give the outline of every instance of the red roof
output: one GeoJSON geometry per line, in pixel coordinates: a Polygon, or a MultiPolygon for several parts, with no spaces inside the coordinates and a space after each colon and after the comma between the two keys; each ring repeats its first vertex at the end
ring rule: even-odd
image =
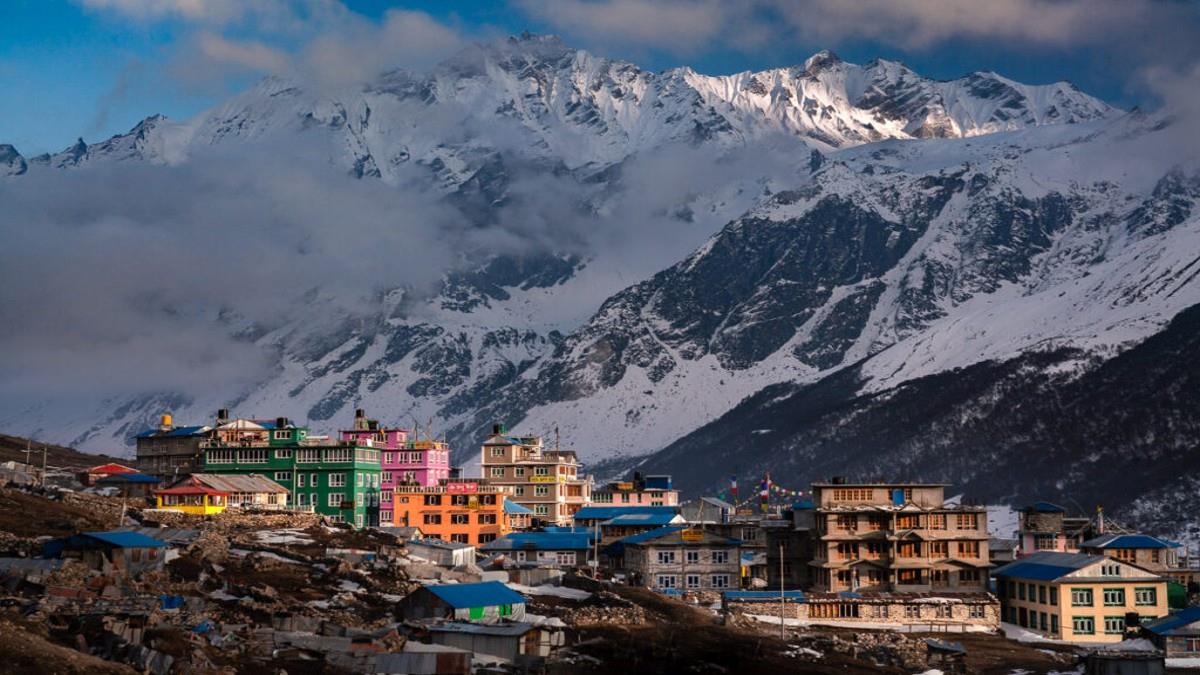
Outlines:
{"type": "Polygon", "coordinates": [[[114,474],[137,473],[137,470],[132,468],[114,463],[109,463],[94,467],[88,470],[88,473],[95,474],[114,474]]]}
{"type": "Polygon", "coordinates": [[[194,495],[201,494],[206,495],[229,496],[230,493],[213,489],[199,485],[184,485],[155,491],[155,494],[162,495],[194,495]]]}

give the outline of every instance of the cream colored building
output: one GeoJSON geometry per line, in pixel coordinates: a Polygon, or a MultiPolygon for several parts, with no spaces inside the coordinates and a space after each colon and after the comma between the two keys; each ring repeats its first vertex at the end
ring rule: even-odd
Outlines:
{"type": "Polygon", "coordinates": [[[1167,614],[1167,580],[1154,573],[1109,557],[1055,552],[1041,552],[1020,559],[996,570],[997,591],[1001,601],[1003,620],[1042,634],[1069,642],[1118,642],[1122,640],[1130,623],[1140,624],[1167,614]]]}
{"type": "Polygon", "coordinates": [[[989,561],[986,507],[946,504],[942,484],[835,483],[815,483],[812,488],[815,511],[815,543],[812,567],[812,588],[817,591],[980,592],[987,590],[989,561]]]}
{"type": "Polygon", "coordinates": [[[493,485],[511,486],[512,493],[509,499],[532,510],[534,518],[554,525],[570,525],[575,512],[592,501],[592,477],[580,475],[581,466],[574,451],[546,448],[540,436],[510,436],[497,424],[482,446],[482,477],[493,485]]]}

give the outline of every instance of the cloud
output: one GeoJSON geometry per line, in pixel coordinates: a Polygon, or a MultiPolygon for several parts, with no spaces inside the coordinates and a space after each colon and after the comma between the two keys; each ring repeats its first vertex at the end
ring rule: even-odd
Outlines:
{"type": "Polygon", "coordinates": [[[247,22],[277,31],[293,29],[303,23],[329,18],[347,11],[338,0],[73,0],[91,11],[116,14],[126,18],[145,23],[164,21],[179,21],[212,26],[219,26],[247,22]]]}
{"type": "Polygon", "coordinates": [[[516,0],[520,9],[570,36],[597,42],[629,44],[686,55],[717,47],[753,51],[800,39],[829,48],[851,40],[871,40],[906,49],[926,49],[958,39],[991,40],[1050,47],[1106,44],[1149,48],[1145,41],[1183,45],[1193,42],[1199,19],[1194,4],[1165,0],[913,0],[594,0],[516,0]]]}
{"type": "Polygon", "coordinates": [[[297,65],[301,79],[321,85],[335,86],[349,82],[365,82],[386,70],[398,68],[421,69],[434,65],[465,45],[466,41],[457,31],[435,20],[427,14],[417,11],[388,10],[380,23],[359,19],[348,19],[335,30],[324,32],[312,40],[301,50],[297,65]]]}
{"type": "Polygon", "coordinates": [[[262,73],[275,74],[284,74],[290,69],[290,57],[284,51],[270,47],[259,42],[230,40],[211,32],[205,31],[200,33],[197,43],[199,51],[205,58],[222,65],[231,65],[262,73]]]}

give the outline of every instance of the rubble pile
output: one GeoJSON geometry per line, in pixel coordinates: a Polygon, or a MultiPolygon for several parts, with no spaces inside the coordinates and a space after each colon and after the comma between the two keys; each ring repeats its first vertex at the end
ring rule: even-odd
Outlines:
{"type": "Polygon", "coordinates": [[[647,623],[649,617],[646,608],[608,591],[598,591],[590,598],[574,606],[569,606],[559,609],[558,616],[570,625],[581,626],[604,624],[609,625],[639,625],[647,623]]]}

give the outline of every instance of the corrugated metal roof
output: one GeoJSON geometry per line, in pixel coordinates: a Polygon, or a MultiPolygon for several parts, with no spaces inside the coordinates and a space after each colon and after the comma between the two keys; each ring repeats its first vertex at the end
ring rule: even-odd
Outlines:
{"type": "Polygon", "coordinates": [[[435,538],[423,538],[425,539],[411,541],[406,545],[413,546],[418,546],[423,545],[431,548],[435,548],[447,550],[459,550],[463,549],[474,548],[471,544],[455,542],[451,542],[435,538]]]}
{"type": "Polygon", "coordinates": [[[85,532],[75,536],[89,538],[103,542],[119,548],[149,548],[166,547],[165,543],[137,532],[127,531],[110,531],[108,532],[85,532]]]}
{"type": "Polygon", "coordinates": [[[1191,607],[1148,623],[1141,626],[1146,630],[1157,635],[1166,635],[1175,630],[1186,626],[1190,624],[1200,622],[1200,607],[1191,607]]]}
{"type": "Polygon", "coordinates": [[[135,532],[169,544],[185,544],[193,542],[199,537],[200,531],[196,529],[184,528],[129,527],[113,530],[117,532],[135,532]]]}
{"type": "Polygon", "coordinates": [[[603,522],[602,525],[624,526],[645,525],[663,526],[669,524],[679,516],[675,513],[634,513],[620,515],[603,522]]]}
{"type": "Polygon", "coordinates": [[[534,514],[533,510],[526,507],[510,499],[505,499],[503,505],[503,512],[509,514],[534,514]]]}
{"type": "Polygon", "coordinates": [[[780,601],[781,595],[785,599],[801,602],[805,601],[805,595],[802,591],[796,590],[790,591],[783,591],[782,595],[779,591],[727,591],[722,594],[724,598],[730,600],[757,602],[780,601]]]}
{"type": "Polygon", "coordinates": [[[1062,507],[1052,503],[1043,501],[1039,501],[1024,509],[1028,512],[1057,513],[1065,513],[1065,509],[1062,507]]]}
{"type": "Polygon", "coordinates": [[[524,597],[501,582],[494,581],[477,583],[463,584],[453,584],[426,586],[425,588],[455,609],[511,604],[521,604],[526,603],[524,597]]]}
{"type": "Polygon", "coordinates": [[[622,515],[635,514],[670,513],[679,513],[678,507],[670,506],[649,506],[632,505],[628,506],[585,506],[573,515],[574,520],[608,520],[622,515]]]}
{"type": "Polygon", "coordinates": [[[288,489],[261,474],[228,474],[198,473],[190,475],[190,479],[217,490],[234,493],[272,493],[283,494],[288,493],[288,489]]]}
{"type": "Polygon", "coordinates": [[[593,538],[590,532],[520,532],[509,534],[481,546],[482,551],[540,550],[586,550],[592,546],[593,538]]]}
{"type": "Polygon", "coordinates": [[[501,637],[520,637],[536,627],[531,623],[519,623],[485,624],[458,622],[447,622],[447,623],[431,625],[427,629],[432,633],[462,633],[501,637]]]}
{"type": "Polygon", "coordinates": [[[1053,552],[1040,552],[1000,567],[993,572],[993,576],[1018,578],[1051,581],[1095,563],[1106,559],[1102,556],[1053,552]]]}
{"type": "Polygon", "coordinates": [[[1171,543],[1153,536],[1142,534],[1106,534],[1081,543],[1081,548],[1101,548],[1157,549],[1174,548],[1171,543]]]}
{"type": "Polygon", "coordinates": [[[99,485],[106,484],[134,483],[143,484],[156,484],[160,482],[159,478],[145,474],[139,473],[119,473],[117,474],[110,474],[97,479],[96,483],[99,485]]]}
{"type": "Polygon", "coordinates": [[[163,431],[159,429],[149,429],[138,434],[135,438],[168,437],[183,437],[200,435],[212,429],[210,426],[198,426],[176,427],[168,431],[163,431]]]}

